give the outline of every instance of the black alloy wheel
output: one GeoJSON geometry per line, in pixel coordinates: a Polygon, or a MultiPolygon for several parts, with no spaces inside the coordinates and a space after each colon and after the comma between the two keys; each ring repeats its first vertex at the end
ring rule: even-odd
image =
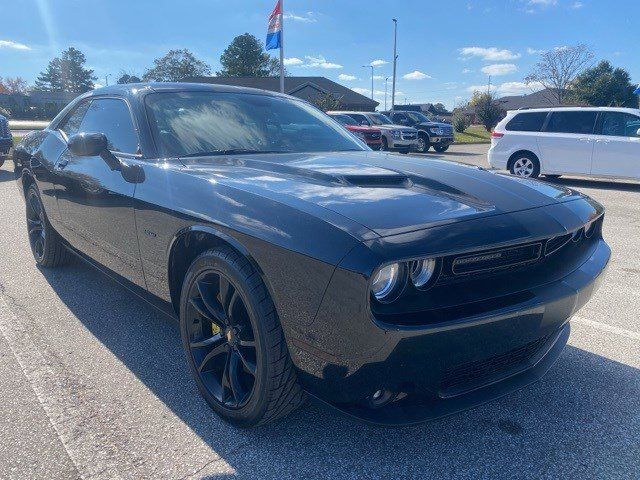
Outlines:
{"type": "Polygon", "coordinates": [[[426,153],[429,151],[430,145],[429,141],[429,137],[423,134],[420,134],[418,138],[417,152],[422,153],[426,153]]]}
{"type": "Polygon", "coordinates": [[[207,390],[221,406],[230,409],[238,409],[246,404],[254,388],[257,371],[255,337],[247,309],[236,285],[222,272],[214,270],[208,270],[201,273],[193,283],[189,295],[189,305],[187,323],[189,339],[189,352],[202,382],[207,390]]]}
{"type": "Polygon", "coordinates": [[[38,265],[49,268],[54,267],[58,267],[68,263],[71,257],[69,252],[63,243],[61,238],[49,223],[36,185],[33,184],[28,187],[26,195],[26,216],[29,242],[35,259],[38,265]]]}
{"type": "Polygon", "coordinates": [[[241,427],[249,427],[270,422],[286,415],[306,402],[306,395],[298,384],[296,372],[288,352],[284,335],[274,306],[264,282],[248,260],[230,247],[224,246],[201,253],[189,267],[183,284],[180,307],[180,330],[189,366],[201,394],[207,402],[224,420],[241,427]]]}

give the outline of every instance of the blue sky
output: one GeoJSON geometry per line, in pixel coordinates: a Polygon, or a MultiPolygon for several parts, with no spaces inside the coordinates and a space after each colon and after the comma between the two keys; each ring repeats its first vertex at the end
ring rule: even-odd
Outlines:
{"type": "MultiPolygon", "coordinates": [[[[606,59],[627,69],[636,83],[640,81],[640,13],[636,0],[452,0],[435,2],[419,0],[285,0],[285,54],[290,74],[326,76],[369,96],[371,71],[361,66],[376,62],[375,98],[382,102],[384,98],[384,77],[391,77],[393,26],[391,17],[399,18],[398,102],[443,102],[449,107],[469,97],[474,89],[486,86],[489,72],[498,95],[527,93],[532,90],[521,82],[543,50],[585,42],[594,51],[597,59],[606,59]]],[[[32,83],[52,56],[69,46],[81,49],[102,84],[107,73],[112,83],[121,71],[141,74],[156,58],[172,48],[188,48],[217,70],[221,53],[235,35],[249,32],[263,40],[266,34],[267,17],[276,0],[155,0],[3,0],[0,6],[0,76],[21,76],[32,83]]]]}

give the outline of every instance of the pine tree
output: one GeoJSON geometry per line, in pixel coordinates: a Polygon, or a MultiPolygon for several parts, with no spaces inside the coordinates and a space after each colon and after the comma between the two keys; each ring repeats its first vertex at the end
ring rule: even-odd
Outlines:
{"type": "Polygon", "coordinates": [[[35,89],[45,91],[66,92],[80,94],[95,88],[93,82],[96,78],[93,74],[93,70],[84,68],[86,61],[84,54],[72,46],[62,53],[61,57],[56,57],[49,62],[46,70],[40,73],[35,83],[35,89]]]}

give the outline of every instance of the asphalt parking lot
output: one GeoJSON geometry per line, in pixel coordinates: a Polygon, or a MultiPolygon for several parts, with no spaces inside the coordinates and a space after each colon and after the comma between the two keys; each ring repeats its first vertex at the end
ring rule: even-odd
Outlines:
{"type": "MultiPolygon", "coordinates": [[[[8,164],[0,169],[0,398],[0,478],[172,478],[470,478],[640,478],[640,204],[640,183],[557,179],[592,196],[606,206],[605,235],[614,252],[606,281],[590,303],[573,319],[569,347],[542,381],[493,403],[436,422],[404,429],[379,428],[354,422],[314,404],[273,425],[247,431],[237,430],[218,419],[201,399],[188,373],[176,325],[140,300],[89,267],[78,263],[54,272],[36,268],[28,246],[22,201],[16,189],[8,164]]],[[[486,145],[453,147],[447,154],[430,156],[486,166],[486,145]]]]}

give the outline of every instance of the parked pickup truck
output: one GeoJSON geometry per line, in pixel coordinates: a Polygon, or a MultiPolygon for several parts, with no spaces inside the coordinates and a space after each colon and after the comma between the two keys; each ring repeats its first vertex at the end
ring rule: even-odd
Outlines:
{"type": "Polygon", "coordinates": [[[413,127],[418,130],[418,151],[425,154],[431,146],[438,152],[442,153],[447,150],[454,141],[454,137],[453,128],[450,124],[432,121],[428,116],[421,112],[393,110],[395,111],[383,112],[396,124],[413,127]]]}
{"type": "Polygon", "coordinates": [[[381,130],[382,134],[381,150],[387,150],[405,153],[416,150],[418,146],[418,132],[414,128],[401,125],[394,125],[391,119],[378,112],[340,111],[342,112],[326,112],[330,114],[344,114],[355,120],[359,125],[373,127],[381,130]]]}
{"type": "Polygon", "coordinates": [[[13,145],[12,135],[9,128],[7,119],[4,116],[0,115],[0,167],[4,162],[5,156],[9,151],[13,145]]]}
{"type": "Polygon", "coordinates": [[[360,125],[352,118],[345,114],[333,113],[328,115],[340,123],[347,129],[368,145],[372,150],[378,150],[381,148],[382,138],[382,133],[380,129],[367,126],[360,125]]]}

